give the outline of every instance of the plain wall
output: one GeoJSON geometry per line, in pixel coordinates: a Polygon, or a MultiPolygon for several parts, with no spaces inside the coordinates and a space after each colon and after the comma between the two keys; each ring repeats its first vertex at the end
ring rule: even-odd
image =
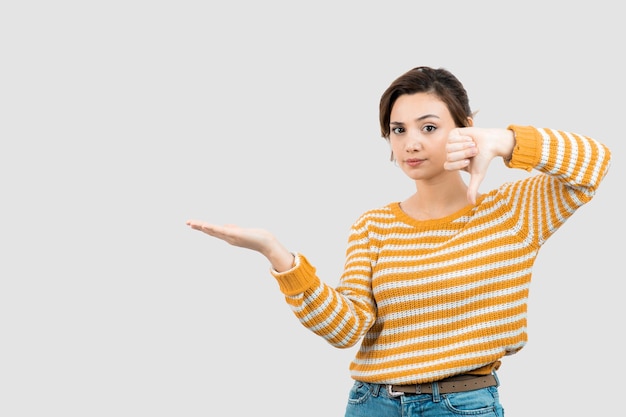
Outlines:
{"type": "MultiPolygon", "coordinates": [[[[575,214],[542,249],[535,266],[529,306],[529,343],[519,354],[503,359],[500,396],[508,417],[540,415],[612,415],[621,387],[605,382],[625,373],[620,337],[625,308],[621,292],[624,226],[621,219],[624,92],[623,41],[626,37],[618,2],[569,3],[437,2],[256,2],[145,1],[130,0],[102,2],[5,2],[0,8],[0,114],[2,215],[0,219],[0,416],[158,416],[257,415],[342,416],[351,383],[348,366],[357,349],[337,350],[301,326],[286,305],[263,257],[188,229],[187,218],[271,229],[290,249],[306,254],[326,282],[335,285],[341,272],[349,226],[363,211],[408,197],[414,186],[389,160],[389,150],[378,129],[378,99],[391,80],[418,65],[445,67],[457,75],[467,88],[478,126],[505,127],[510,123],[550,127],[589,135],[611,146],[614,164],[595,198],[575,214]]],[[[527,175],[495,162],[481,190],[527,175]]]]}

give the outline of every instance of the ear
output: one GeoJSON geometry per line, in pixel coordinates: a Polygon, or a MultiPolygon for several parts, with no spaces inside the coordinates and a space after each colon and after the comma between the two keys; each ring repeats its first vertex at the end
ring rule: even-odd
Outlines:
{"type": "Polygon", "coordinates": [[[467,117],[467,127],[473,127],[474,124],[473,119],[472,117],[467,117]]]}

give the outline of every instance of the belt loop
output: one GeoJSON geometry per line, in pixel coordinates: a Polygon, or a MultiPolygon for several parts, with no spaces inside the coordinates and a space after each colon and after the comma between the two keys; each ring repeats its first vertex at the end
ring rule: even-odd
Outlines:
{"type": "Polygon", "coordinates": [[[496,387],[499,387],[500,386],[500,382],[496,372],[494,369],[492,372],[492,374],[494,377],[496,381],[496,387]]]}
{"type": "Polygon", "coordinates": [[[373,383],[368,385],[370,385],[370,390],[373,396],[376,397],[379,395],[380,388],[384,386],[380,384],[375,384],[373,383]]]}
{"type": "Polygon", "coordinates": [[[440,402],[441,399],[439,391],[439,385],[437,381],[431,383],[432,391],[433,402],[436,403],[440,402]]]}

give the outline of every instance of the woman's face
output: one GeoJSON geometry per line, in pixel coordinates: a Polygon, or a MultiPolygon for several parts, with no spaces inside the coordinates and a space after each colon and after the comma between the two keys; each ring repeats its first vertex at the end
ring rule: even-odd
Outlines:
{"type": "Polygon", "coordinates": [[[449,132],[456,127],[448,108],[437,96],[429,93],[404,94],[397,98],[391,110],[390,117],[390,132],[389,139],[393,154],[398,165],[406,175],[415,180],[427,180],[451,171],[445,171],[443,167],[446,157],[446,145],[449,132]]]}

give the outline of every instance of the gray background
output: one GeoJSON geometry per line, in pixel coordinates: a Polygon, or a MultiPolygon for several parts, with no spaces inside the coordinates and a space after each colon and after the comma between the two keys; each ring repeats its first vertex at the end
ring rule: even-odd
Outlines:
{"type": "MultiPolygon", "coordinates": [[[[127,0],[100,2],[3,2],[0,8],[0,168],[2,191],[0,286],[0,416],[67,416],[342,415],[351,383],[347,365],[357,349],[337,350],[301,326],[287,307],[263,257],[186,228],[188,218],[271,229],[290,249],[306,254],[326,282],[335,285],[341,272],[348,227],[364,210],[405,198],[414,191],[413,184],[388,161],[389,147],[379,135],[377,106],[380,95],[393,79],[414,66],[427,65],[449,68],[466,85],[479,127],[504,127],[513,122],[585,133],[611,146],[614,163],[596,198],[583,208],[545,245],[537,261],[531,291],[528,346],[517,355],[503,359],[501,397],[508,417],[535,415],[612,415],[622,389],[607,383],[626,371],[621,347],[623,258],[620,179],[624,178],[624,28],[616,2],[376,2],[224,2],[127,0]]],[[[494,163],[481,191],[524,175],[494,163]]]]}

